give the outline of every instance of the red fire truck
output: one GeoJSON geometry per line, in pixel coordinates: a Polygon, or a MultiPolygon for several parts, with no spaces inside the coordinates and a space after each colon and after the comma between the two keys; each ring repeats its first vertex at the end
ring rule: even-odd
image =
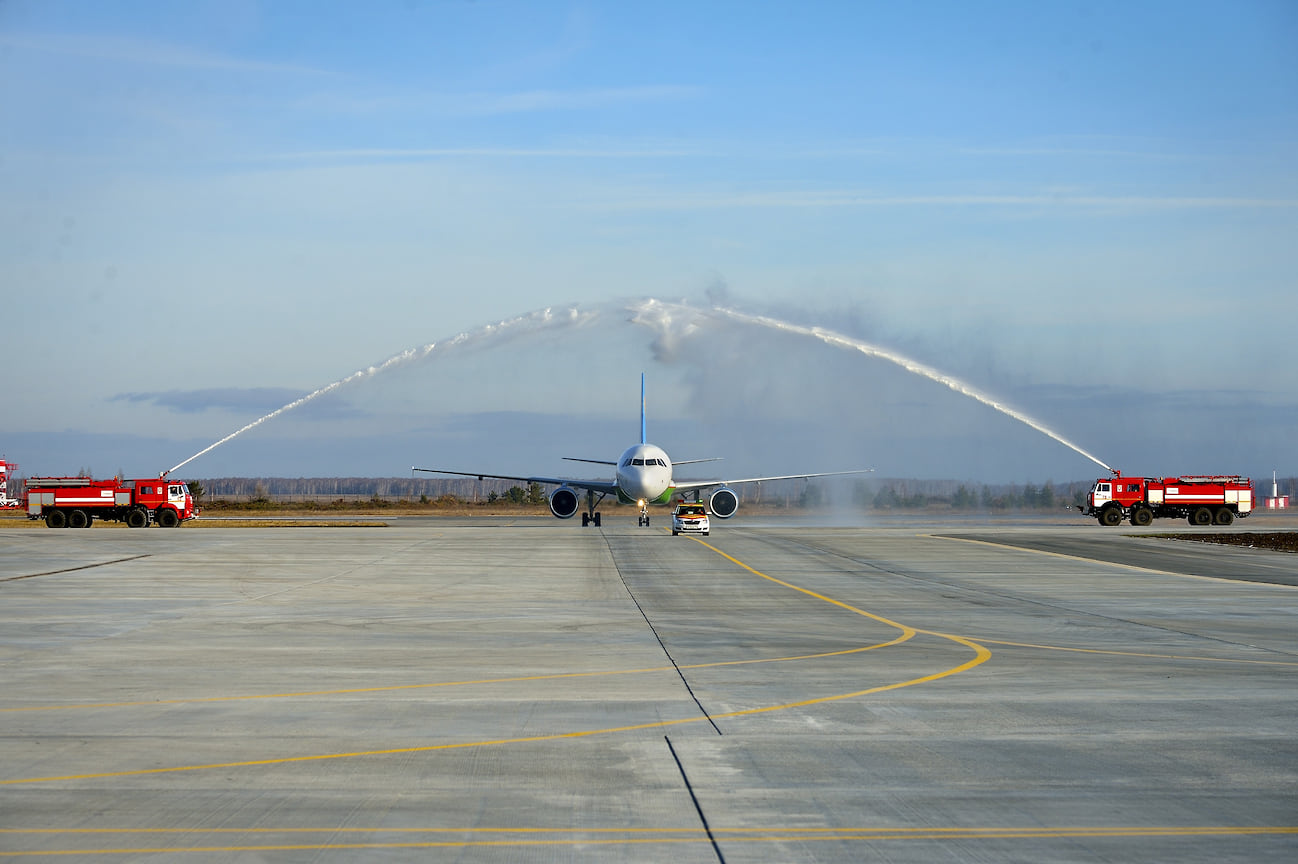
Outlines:
{"type": "Polygon", "coordinates": [[[33,520],[43,518],[49,528],[89,527],[95,519],[124,522],[128,527],[139,528],[154,524],[164,527],[174,527],[198,515],[187,484],[165,478],[125,480],[95,480],[84,477],[33,477],[26,480],[26,502],[28,518],[33,520]]]}
{"type": "Polygon", "coordinates": [[[1186,518],[1191,525],[1202,526],[1211,525],[1228,526],[1237,518],[1244,518],[1252,512],[1254,500],[1252,479],[1234,475],[1207,475],[1158,478],[1125,477],[1116,472],[1114,477],[1098,479],[1091,489],[1081,510],[1106,526],[1117,526],[1126,518],[1135,526],[1148,526],[1155,517],[1186,518]]]}

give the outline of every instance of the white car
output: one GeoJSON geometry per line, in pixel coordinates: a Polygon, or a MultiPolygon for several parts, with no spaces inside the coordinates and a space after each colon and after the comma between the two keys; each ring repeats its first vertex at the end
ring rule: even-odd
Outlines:
{"type": "Polygon", "coordinates": [[[704,535],[710,535],[710,525],[709,516],[703,503],[688,503],[682,502],[675,509],[672,516],[672,532],[673,536],[683,533],[700,533],[704,535]]]}

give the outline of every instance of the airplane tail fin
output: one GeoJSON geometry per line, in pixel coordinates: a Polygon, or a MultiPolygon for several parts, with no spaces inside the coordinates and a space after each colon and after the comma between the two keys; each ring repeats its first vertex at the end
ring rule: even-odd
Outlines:
{"type": "Polygon", "coordinates": [[[641,424],[641,444],[647,443],[647,432],[645,412],[645,373],[642,371],[641,380],[641,408],[640,412],[641,424]]]}

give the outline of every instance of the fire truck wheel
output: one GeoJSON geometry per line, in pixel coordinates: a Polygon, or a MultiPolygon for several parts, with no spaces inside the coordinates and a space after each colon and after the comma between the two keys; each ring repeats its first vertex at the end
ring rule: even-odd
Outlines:
{"type": "Polygon", "coordinates": [[[80,509],[74,509],[68,513],[67,520],[67,526],[70,528],[83,528],[88,527],[90,521],[86,512],[80,509]]]}
{"type": "Polygon", "coordinates": [[[148,522],[148,515],[143,509],[134,509],[128,512],[125,520],[128,527],[133,528],[142,528],[147,526],[148,522]]]}
{"type": "Polygon", "coordinates": [[[55,509],[46,514],[45,521],[48,527],[53,528],[63,528],[67,526],[67,516],[64,511],[55,509]]]}
{"type": "Polygon", "coordinates": [[[1212,513],[1207,507],[1200,507],[1192,512],[1189,518],[1191,524],[1197,526],[1206,526],[1212,524],[1212,513]]]}
{"type": "Polygon", "coordinates": [[[175,510],[167,508],[158,510],[156,519],[160,527],[167,528],[174,528],[179,524],[179,520],[175,510]]]}
{"type": "Polygon", "coordinates": [[[1122,512],[1120,508],[1115,506],[1107,506],[1101,512],[1099,516],[1099,520],[1102,525],[1109,527],[1116,527],[1122,522],[1122,512]]]}
{"type": "Polygon", "coordinates": [[[1232,524],[1234,520],[1234,513],[1227,507],[1221,507],[1216,511],[1214,519],[1215,523],[1220,526],[1228,526],[1232,524]]]}
{"type": "Polygon", "coordinates": [[[1153,520],[1153,513],[1149,508],[1141,506],[1142,507],[1136,507],[1131,511],[1130,520],[1133,526],[1145,527],[1151,524],[1153,520]]]}

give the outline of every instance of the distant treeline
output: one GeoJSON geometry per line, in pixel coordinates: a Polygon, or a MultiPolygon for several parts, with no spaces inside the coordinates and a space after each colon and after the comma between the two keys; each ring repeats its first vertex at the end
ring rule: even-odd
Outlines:
{"type": "Polygon", "coordinates": [[[362,477],[336,478],[223,477],[199,480],[204,498],[228,498],[250,500],[257,498],[284,501],[378,498],[388,500],[407,500],[436,499],[449,496],[463,500],[485,499],[492,493],[504,497],[513,486],[527,487],[525,483],[503,480],[464,478],[384,478],[362,477]]]}
{"type": "MultiPolygon", "coordinates": [[[[848,503],[865,510],[947,508],[965,510],[1029,509],[1053,510],[1081,503],[1094,479],[1063,484],[983,484],[946,480],[872,478],[867,480],[835,481],[781,481],[740,487],[743,502],[781,507],[811,507],[848,503]]],[[[222,477],[196,481],[205,500],[227,499],[236,501],[313,502],[368,499],[394,502],[405,501],[456,500],[468,503],[509,499],[518,503],[542,503],[551,488],[517,481],[468,478],[332,478],[222,477]]]]}
{"type": "Polygon", "coordinates": [[[875,509],[917,509],[935,506],[961,510],[993,510],[1008,509],[1051,510],[1081,504],[1094,481],[1077,481],[1057,486],[1049,481],[1040,487],[1030,483],[1020,485],[1011,484],[993,485],[960,483],[953,481],[934,481],[901,480],[887,482],[879,487],[868,500],[858,499],[858,503],[866,504],[875,509]]]}

